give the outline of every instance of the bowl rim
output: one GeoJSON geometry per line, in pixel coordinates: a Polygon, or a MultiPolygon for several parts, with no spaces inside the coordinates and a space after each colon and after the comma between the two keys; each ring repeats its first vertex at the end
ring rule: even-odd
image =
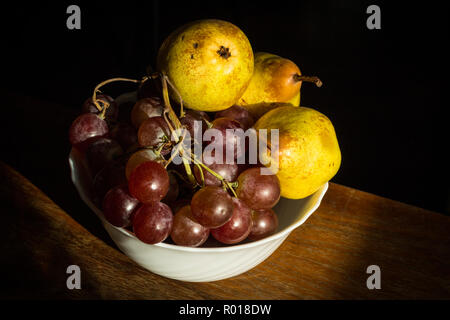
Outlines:
{"type": "Polygon", "coordinates": [[[71,179],[80,196],[85,203],[98,217],[103,223],[120,232],[124,235],[139,242],[143,245],[168,249],[177,251],[192,252],[225,252],[243,250],[262,245],[269,242],[274,241],[280,238],[288,236],[290,232],[297,228],[301,225],[317,210],[321,203],[325,194],[328,189],[329,183],[327,182],[320,187],[314,194],[319,192],[318,198],[312,207],[301,219],[282,230],[268,237],[255,241],[221,247],[191,247],[161,242],[156,244],[148,244],[141,241],[131,232],[124,228],[114,226],[105,219],[101,210],[94,204],[81,187],[80,183],[75,183],[75,165],[74,150],[73,147],[69,155],[69,163],[71,174],[71,179]]]}

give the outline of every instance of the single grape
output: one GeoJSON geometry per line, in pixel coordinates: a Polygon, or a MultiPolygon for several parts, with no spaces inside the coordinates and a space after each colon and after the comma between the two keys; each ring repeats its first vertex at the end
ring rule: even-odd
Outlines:
{"type": "Polygon", "coordinates": [[[170,208],[164,203],[157,201],[142,205],[136,212],[133,218],[133,231],[138,239],[147,244],[155,244],[165,240],[171,232],[173,223],[173,214],[170,208]]]}
{"type": "Polygon", "coordinates": [[[101,138],[91,143],[87,148],[86,153],[86,157],[89,167],[94,175],[100,171],[104,167],[109,163],[119,157],[123,154],[123,150],[121,146],[114,140],[107,138],[101,138]]]}
{"type": "Polygon", "coordinates": [[[211,130],[212,134],[212,138],[210,143],[215,142],[219,147],[222,146],[223,154],[226,156],[227,152],[231,153],[233,159],[240,157],[245,151],[245,140],[243,135],[237,134],[235,130],[243,129],[242,125],[238,122],[232,119],[228,118],[217,118],[212,123],[212,128],[205,131],[205,134],[211,130]],[[213,131],[210,129],[216,129],[220,132],[222,137],[221,141],[216,142],[216,138],[213,131]]]}
{"type": "Polygon", "coordinates": [[[121,158],[112,162],[108,164],[96,174],[93,180],[93,194],[95,202],[100,205],[106,193],[111,189],[119,185],[126,184],[127,180],[125,174],[125,164],[124,159],[121,158]]]}
{"type": "Polygon", "coordinates": [[[104,216],[108,222],[117,227],[126,227],[131,225],[131,218],[133,213],[139,205],[139,201],[130,195],[128,190],[128,186],[125,184],[113,188],[108,191],[103,200],[102,208],[104,216]]]}
{"type": "Polygon", "coordinates": [[[173,241],[178,245],[194,247],[197,247],[201,245],[208,239],[209,233],[209,228],[207,228],[198,223],[192,215],[190,206],[186,205],[175,213],[173,223],[173,227],[170,235],[173,241]]]}
{"type": "MultiPolygon", "coordinates": [[[[238,176],[238,172],[239,168],[237,164],[227,164],[225,160],[225,156],[221,159],[216,160],[214,156],[214,151],[209,156],[204,153],[203,156],[203,163],[209,168],[220,175],[229,182],[232,182],[236,180],[238,176]]],[[[203,173],[204,182],[206,186],[221,186],[222,184],[221,180],[220,180],[205,169],[204,168],[200,169],[196,165],[194,168],[194,173],[197,181],[200,185],[202,183],[202,179],[201,170],[203,173]]]]}
{"type": "Polygon", "coordinates": [[[234,209],[233,210],[233,214],[230,220],[222,226],[215,229],[211,229],[211,233],[214,238],[219,241],[226,244],[235,244],[240,242],[247,238],[252,228],[252,210],[241,200],[237,198],[233,198],[234,209]]]}
{"type": "Polygon", "coordinates": [[[179,185],[176,176],[172,172],[168,172],[169,178],[169,187],[168,191],[166,195],[162,200],[162,201],[170,206],[171,203],[175,202],[177,198],[179,195],[179,185]]]}
{"type": "Polygon", "coordinates": [[[149,149],[142,149],[132,154],[129,158],[127,162],[125,172],[127,179],[129,179],[132,171],[138,166],[143,163],[149,161],[154,161],[161,162],[162,158],[156,154],[153,150],[149,149]]]}
{"type": "Polygon", "coordinates": [[[161,154],[165,155],[170,152],[170,146],[171,135],[170,130],[166,122],[163,117],[157,117],[153,117],[148,119],[143,122],[138,131],[138,141],[141,146],[146,147],[151,147],[155,149],[159,148],[164,144],[168,145],[161,150],[161,154]]]}
{"type": "Polygon", "coordinates": [[[252,127],[254,123],[254,119],[248,111],[248,110],[242,107],[237,105],[233,105],[233,106],[227,109],[220,111],[215,114],[215,119],[219,118],[224,117],[232,119],[238,121],[242,126],[244,130],[246,130],[251,127],[252,127]]]}
{"type": "Polygon", "coordinates": [[[206,113],[205,115],[197,111],[193,110],[187,110],[185,113],[184,117],[180,118],[180,121],[182,125],[186,128],[190,135],[191,139],[191,140],[195,139],[195,133],[194,128],[197,127],[198,132],[200,132],[202,136],[205,131],[208,127],[206,122],[205,119],[204,121],[206,113]]]}
{"type": "Polygon", "coordinates": [[[98,116],[94,114],[90,113],[86,113],[77,117],[73,122],[69,130],[69,138],[71,145],[82,151],[85,151],[89,144],[97,138],[104,137],[108,135],[108,127],[107,123],[98,116]]]}
{"type": "Polygon", "coordinates": [[[133,108],[131,112],[131,121],[134,126],[138,129],[144,121],[152,117],[162,116],[163,110],[164,109],[160,98],[155,97],[150,98],[145,98],[137,101],[133,108]]]}
{"type": "Polygon", "coordinates": [[[208,186],[201,189],[195,193],[191,201],[191,210],[194,218],[202,225],[209,228],[217,228],[223,225],[232,218],[233,210],[233,202],[231,196],[225,190],[220,187],[208,186]]]}
{"type": "Polygon", "coordinates": [[[259,240],[268,236],[274,234],[278,227],[278,217],[272,209],[261,209],[259,210],[254,210],[252,213],[252,227],[250,233],[247,237],[251,240],[259,240]]]}
{"type": "Polygon", "coordinates": [[[126,150],[137,143],[137,130],[130,124],[121,122],[114,126],[110,133],[111,138],[115,140],[122,146],[123,150],[126,150]]]}
{"type": "Polygon", "coordinates": [[[143,203],[148,203],[162,200],[167,193],[169,186],[169,177],[167,171],[162,165],[155,161],[147,161],[136,167],[131,173],[128,182],[130,194],[143,203]]]}
{"type": "Polygon", "coordinates": [[[255,168],[248,169],[241,173],[237,179],[238,185],[236,192],[239,198],[243,200],[251,209],[267,209],[271,208],[277,204],[280,198],[280,184],[276,175],[262,175],[259,167],[253,167],[255,168]]]}
{"type": "MultiPolygon", "coordinates": [[[[119,109],[117,104],[111,96],[104,94],[97,94],[96,97],[98,102],[101,107],[105,106],[104,105],[103,101],[108,102],[109,105],[105,113],[105,119],[108,123],[116,121],[118,117],[119,113],[119,109]]],[[[85,101],[82,106],[82,113],[92,113],[98,115],[101,113],[93,102],[92,97],[88,97],[85,101]]]]}

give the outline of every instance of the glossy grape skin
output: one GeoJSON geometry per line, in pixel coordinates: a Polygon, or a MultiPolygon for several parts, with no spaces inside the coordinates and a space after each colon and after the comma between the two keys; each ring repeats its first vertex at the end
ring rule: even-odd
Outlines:
{"type": "Polygon", "coordinates": [[[99,204],[101,204],[104,197],[107,192],[114,187],[119,186],[117,185],[127,184],[127,180],[125,174],[125,164],[124,159],[118,159],[108,164],[96,174],[93,180],[93,189],[94,201],[99,204]]]}
{"type": "MultiPolygon", "coordinates": [[[[103,100],[98,102],[101,107],[103,106],[102,101],[107,101],[109,105],[105,113],[105,119],[108,123],[116,121],[118,117],[119,113],[119,109],[117,104],[111,96],[104,94],[97,94],[96,96],[97,100],[103,100]]],[[[82,106],[82,113],[92,113],[98,115],[101,113],[93,102],[92,97],[88,97],[85,101],[82,106]]]]}
{"type": "Polygon", "coordinates": [[[155,244],[164,241],[169,235],[172,229],[173,221],[173,214],[169,206],[161,202],[151,202],[151,203],[142,205],[136,212],[133,218],[133,231],[138,239],[147,244],[155,244]]]}
{"type": "Polygon", "coordinates": [[[131,218],[133,213],[139,205],[139,201],[130,195],[126,184],[112,188],[108,191],[103,200],[102,206],[103,212],[105,219],[113,225],[117,227],[126,227],[131,225],[131,218]]]}
{"type": "Polygon", "coordinates": [[[85,151],[89,144],[95,140],[95,138],[98,138],[107,136],[109,132],[107,123],[98,116],[92,113],[86,113],[77,117],[73,122],[69,130],[69,140],[73,147],[75,147],[81,151],[85,151]]]}
{"type": "Polygon", "coordinates": [[[219,241],[226,244],[235,244],[240,242],[247,238],[252,228],[252,210],[241,200],[237,198],[233,198],[234,209],[233,210],[233,214],[230,220],[222,226],[215,229],[211,229],[211,233],[214,238],[219,241]]]}
{"type": "MultiPolygon", "coordinates": [[[[238,122],[232,119],[226,118],[216,118],[212,123],[212,128],[220,131],[222,135],[222,140],[215,143],[223,147],[223,153],[225,157],[227,152],[232,152],[232,158],[236,159],[242,155],[245,151],[245,140],[244,142],[241,135],[231,134],[231,136],[227,137],[227,130],[243,129],[242,125],[238,122]]],[[[215,142],[216,138],[213,136],[211,140],[211,143],[215,142]]],[[[209,128],[206,132],[208,132],[209,128]]]]}
{"type": "Polygon", "coordinates": [[[87,148],[86,153],[86,157],[89,167],[94,175],[100,171],[104,167],[109,163],[121,156],[123,154],[123,150],[121,146],[114,140],[107,138],[101,138],[91,143],[87,148]]]}
{"type": "Polygon", "coordinates": [[[127,162],[125,172],[127,178],[128,180],[130,176],[132,171],[138,166],[143,163],[149,161],[155,161],[159,162],[163,160],[152,150],[150,149],[142,149],[132,154],[129,158],[127,162]]]}
{"type": "MultiPolygon", "coordinates": [[[[144,121],[139,128],[138,133],[138,142],[142,147],[146,147],[159,148],[163,143],[170,142],[171,138],[171,134],[168,126],[166,122],[163,117],[153,117],[144,121]]],[[[170,148],[168,144],[166,148],[165,146],[160,152],[164,155],[170,153],[170,148]]]]}
{"type": "Polygon", "coordinates": [[[133,108],[131,112],[131,123],[138,129],[144,121],[152,117],[162,116],[163,110],[164,109],[160,98],[154,97],[151,98],[145,98],[137,101],[133,108]]]}
{"type": "Polygon", "coordinates": [[[252,227],[248,238],[253,241],[262,239],[271,235],[274,234],[278,227],[278,217],[272,209],[262,209],[258,210],[254,210],[252,213],[252,227]]]}
{"type": "Polygon", "coordinates": [[[161,200],[166,196],[170,183],[168,173],[162,165],[155,161],[147,161],[136,167],[131,173],[128,182],[129,190],[131,195],[143,203],[148,203],[161,200]]]}
{"type": "Polygon", "coordinates": [[[203,244],[208,238],[210,233],[209,228],[207,228],[198,223],[192,215],[190,206],[188,205],[181,208],[174,216],[173,225],[172,230],[170,235],[173,241],[178,245],[184,246],[197,247],[203,244]]]}
{"type": "Polygon", "coordinates": [[[255,168],[248,169],[241,173],[237,179],[238,185],[236,192],[239,198],[243,200],[251,209],[269,209],[276,205],[280,198],[280,184],[276,175],[262,175],[259,167],[253,167],[255,168]]]}
{"type": "MultiPolygon", "coordinates": [[[[238,177],[239,169],[238,165],[234,163],[230,164],[225,163],[225,156],[223,157],[224,159],[219,159],[218,164],[214,158],[214,152],[208,156],[205,154],[203,154],[203,164],[204,164],[213,171],[220,175],[229,182],[235,181],[238,177]]],[[[206,186],[221,186],[223,182],[203,168],[201,170],[203,173],[204,182],[206,186]]],[[[196,179],[199,184],[202,184],[202,178],[200,170],[196,165],[194,168],[194,174],[196,179]]]]}
{"type": "Polygon", "coordinates": [[[113,127],[110,133],[111,138],[115,140],[122,146],[123,150],[126,150],[137,143],[137,131],[131,124],[125,123],[121,122],[123,123],[119,123],[113,127]]]}
{"type": "Polygon", "coordinates": [[[194,110],[187,110],[185,113],[184,117],[180,118],[181,125],[182,124],[188,131],[192,141],[195,137],[195,134],[194,129],[196,125],[198,129],[202,135],[208,127],[206,121],[204,121],[205,116],[202,114],[194,110]]]}
{"type": "Polygon", "coordinates": [[[209,228],[217,228],[223,225],[232,218],[233,210],[233,202],[231,196],[225,190],[220,187],[210,186],[202,188],[193,195],[191,202],[191,211],[194,218],[202,225],[209,228]]]}
{"type": "Polygon", "coordinates": [[[215,114],[215,119],[219,118],[224,117],[232,119],[238,121],[242,126],[244,130],[246,130],[251,127],[252,127],[254,123],[254,119],[253,118],[248,111],[248,110],[242,107],[237,105],[233,105],[233,106],[227,109],[220,111],[215,114]]]}

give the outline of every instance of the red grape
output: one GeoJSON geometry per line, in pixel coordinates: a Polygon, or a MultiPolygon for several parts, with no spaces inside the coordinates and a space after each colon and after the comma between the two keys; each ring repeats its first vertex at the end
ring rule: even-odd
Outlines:
{"type": "Polygon", "coordinates": [[[240,122],[244,130],[246,130],[251,127],[254,123],[254,119],[253,118],[248,111],[248,110],[242,107],[237,105],[233,105],[233,106],[227,109],[220,111],[215,114],[215,119],[223,117],[230,118],[239,122],[240,122]]]}
{"type": "Polygon", "coordinates": [[[165,204],[161,202],[151,202],[151,203],[142,205],[136,212],[133,218],[133,231],[138,239],[147,244],[155,244],[165,240],[171,232],[173,223],[173,214],[170,208],[165,204]]]}
{"type": "Polygon", "coordinates": [[[131,218],[132,214],[139,204],[139,201],[130,195],[128,189],[127,184],[115,187],[108,191],[103,200],[103,213],[107,221],[113,225],[117,227],[128,227],[131,223],[131,218]]]}
{"type": "Polygon", "coordinates": [[[161,99],[155,97],[150,98],[145,98],[137,101],[133,108],[131,112],[131,121],[134,126],[138,129],[144,121],[152,117],[162,116],[163,110],[161,99]]]}
{"type": "Polygon", "coordinates": [[[249,234],[252,228],[252,211],[244,202],[237,198],[233,198],[234,209],[233,210],[233,214],[230,220],[222,226],[215,229],[211,229],[211,233],[214,238],[219,241],[226,244],[235,244],[245,239],[249,234]]]}
{"type": "Polygon", "coordinates": [[[217,118],[212,123],[212,128],[207,130],[206,130],[205,134],[209,130],[213,133],[212,129],[216,129],[221,133],[222,137],[221,141],[216,141],[216,137],[212,134],[211,142],[223,147],[223,154],[226,155],[228,151],[234,156],[231,158],[235,159],[241,156],[245,151],[245,140],[243,136],[235,133],[234,130],[243,129],[242,125],[238,122],[232,119],[228,118],[217,118]]]}
{"type": "Polygon", "coordinates": [[[225,190],[220,187],[210,186],[206,186],[195,193],[191,201],[191,210],[194,218],[202,225],[209,228],[217,228],[225,224],[232,217],[233,211],[233,202],[231,196],[225,190]]]}
{"type": "Polygon", "coordinates": [[[93,182],[93,186],[94,200],[100,204],[106,193],[112,188],[122,184],[126,184],[127,180],[125,174],[125,166],[124,159],[118,159],[106,165],[103,169],[99,171],[95,177],[93,182]]]}
{"type": "Polygon", "coordinates": [[[182,125],[186,128],[190,135],[191,139],[192,142],[195,137],[195,134],[194,129],[196,125],[198,129],[201,134],[203,134],[208,127],[206,121],[204,121],[206,115],[194,110],[187,110],[185,113],[184,117],[180,118],[180,121],[182,125]]]}
{"type": "Polygon", "coordinates": [[[118,124],[114,126],[110,133],[111,138],[115,139],[122,147],[125,151],[126,150],[137,143],[137,131],[131,124],[125,123],[118,123],[118,124]]]}
{"type": "MultiPolygon", "coordinates": [[[[105,120],[108,122],[112,122],[118,119],[119,109],[113,98],[108,95],[104,94],[97,94],[96,96],[98,103],[102,108],[104,104],[101,101],[105,101],[109,103],[109,105],[105,113],[105,120]]],[[[88,97],[83,104],[82,109],[82,113],[92,113],[97,115],[101,113],[93,102],[92,97],[88,97]]]]}
{"type": "Polygon", "coordinates": [[[69,130],[69,138],[71,145],[83,151],[85,151],[88,145],[96,138],[107,136],[108,132],[108,127],[107,123],[98,116],[94,114],[90,113],[86,113],[77,117],[72,124],[69,130]]]}
{"type": "Polygon", "coordinates": [[[258,166],[254,168],[248,169],[240,174],[237,181],[238,185],[236,192],[239,198],[243,200],[251,209],[267,209],[271,208],[277,204],[280,198],[280,184],[276,175],[262,175],[258,166]]]}
{"type": "Polygon", "coordinates": [[[130,194],[143,203],[148,203],[162,200],[167,193],[169,186],[169,177],[167,172],[162,165],[155,161],[148,161],[139,165],[132,171],[128,182],[130,194]]]}
{"type": "Polygon", "coordinates": [[[168,172],[169,178],[169,187],[168,191],[166,195],[163,199],[162,202],[163,202],[169,205],[174,202],[175,202],[179,194],[179,186],[175,174],[168,172]]]}
{"type": "MultiPolygon", "coordinates": [[[[203,153],[203,163],[209,168],[220,175],[229,182],[232,182],[236,180],[238,176],[238,172],[239,168],[237,164],[229,164],[225,163],[225,155],[223,158],[216,162],[214,155],[214,151],[208,156],[203,153]]],[[[206,170],[202,168],[205,186],[221,186],[222,184],[221,180],[220,180],[206,170]]],[[[196,165],[194,168],[194,172],[197,182],[201,184],[202,182],[202,178],[200,170],[196,165]]]]}
{"type": "Polygon", "coordinates": [[[163,160],[152,150],[150,149],[142,149],[132,154],[128,160],[126,166],[125,173],[128,180],[130,176],[132,171],[138,166],[143,163],[149,161],[155,161],[159,162],[163,160]]]}
{"type": "MultiPolygon", "coordinates": [[[[171,134],[168,126],[166,122],[163,117],[158,116],[150,118],[144,121],[139,128],[138,133],[138,140],[140,145],[144,147],[152,147],[157,149],[163,144],[168,142],[170,143],[171,138],[171,134]]],[[[164,147],[160,153],[164,155],[170,152],[170,148],[167,144],[167,147],[164,147]]]]}
{"type": "Polygon", "coordinates": [[[252,213],[252,227],[250,233],[247,237],[251,240],[258,240],[266,237],[271,235],[275,232],[278,227],[278,217],[272,209],[263,209],[259,210],[254,210],[252,213]]]}
{"type": "Polygon", "coordinates": [[[121,146],[115,141],[111,139],[107,138],[100,138],[93,142],[87,147],[86,156],[91,171],[95,174],[101,170],[107,164],[116,159],[123,154],[123,150],[121,146]]]}
{"type": "Polygon", "coordinates": [[[207,239],[209,235],[209,229],[205,227],[198,223],[192,215],[190,206],[188,205],[183,207],[175,214],[173,222],[173,226],[172,231],[170,235],[173,241],[178,245],[196,247],[202,245],[207,239]]]}

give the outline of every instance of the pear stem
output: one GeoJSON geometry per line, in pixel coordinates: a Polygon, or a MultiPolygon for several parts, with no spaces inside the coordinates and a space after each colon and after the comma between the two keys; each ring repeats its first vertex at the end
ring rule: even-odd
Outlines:
{"type": "Polygon", "coordinates": [[[293,75],[294,81],[298,82],[301,81],[315,83],[317,87],[321,87],[323,83],[322,82],[318,77],[314,76],[306,76],[298,74],[295,74],[293,75]]]}

